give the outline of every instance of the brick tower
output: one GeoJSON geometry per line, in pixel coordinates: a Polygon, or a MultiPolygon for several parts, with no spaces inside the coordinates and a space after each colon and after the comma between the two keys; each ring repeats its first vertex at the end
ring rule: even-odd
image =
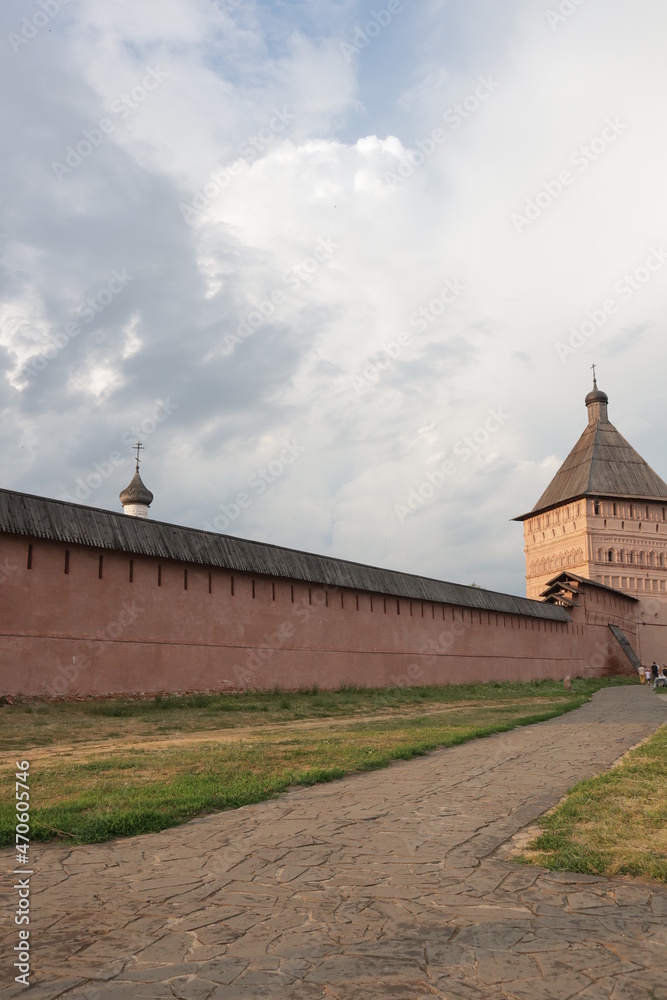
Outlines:
{"type": "Polygon", "coordinates": [[[589,423],[580,438],[533,509],[515,520],[523,522],[526,560],[527,597],[538,599],[545,596],[548,585],[563,572],[573,573],[631,595],[637,599],[639,621],[651,630],[643,629],[642,659],[667,660],[667,485],[623,437],[608,419],[608,395],[599,389],[595,375],[593,389],[585,398],[589,423]]]}

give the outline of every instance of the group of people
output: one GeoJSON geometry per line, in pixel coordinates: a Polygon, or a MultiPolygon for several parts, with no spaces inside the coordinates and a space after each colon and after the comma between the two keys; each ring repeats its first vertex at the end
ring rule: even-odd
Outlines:
{"type": "Polygon", "coordinates": [[[660,669],[655,659],[650,667],[647,665],[642,668],[643,673],[641,676],[642,682],[646,685],[651,685],[655,688],[662,686],[667,687],[667,666],[665,665],[660,669]]]}

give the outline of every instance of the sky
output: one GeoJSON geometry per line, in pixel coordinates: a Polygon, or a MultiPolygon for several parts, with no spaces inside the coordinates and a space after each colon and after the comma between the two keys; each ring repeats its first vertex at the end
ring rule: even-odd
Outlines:
{"type": "Polygon", "coordinates": [[[0,10],[2,125],[0,236],[0,445],[4,488],[121,511],[118,495],[134,474],[133,442],[142,441],[141,475],[154,496],[151,518],[510,593],[526,593],[522,527],[510,519],[531,509],[584,429],[592,363],[610,400],[609,418],[663,478],[667,478],[665,419],[667,244],[667,134],[664,128],[666,6],[653,0],[294,0],[5,0],[0,10]]]}

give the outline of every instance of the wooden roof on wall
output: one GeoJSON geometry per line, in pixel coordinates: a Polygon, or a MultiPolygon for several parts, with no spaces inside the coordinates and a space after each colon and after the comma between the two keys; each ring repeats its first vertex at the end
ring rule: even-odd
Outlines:
{"type": "Polygon", "coordinates": [[[563,622],[571,621],[565,609],[538,601],[413,575],[192,528],[136,517],[77,504],[0,489],[0,532],[126,553],[173,560],[180,562],[367,592],[563,622]]]}
{"type": "Polygon", "coordinates": [[[576,596],[583,594],[585,588],[589,587],[602,590],[630,603],[638,604],[638,598],[623,591],[573,573],[567,570],[562,572],[557,576],[548,581],[546,588],[541,594],[542,598],[548,602],[557,599],[566,602],[570,601],[570,606],[577,606],[573,599],[576,596]]]}

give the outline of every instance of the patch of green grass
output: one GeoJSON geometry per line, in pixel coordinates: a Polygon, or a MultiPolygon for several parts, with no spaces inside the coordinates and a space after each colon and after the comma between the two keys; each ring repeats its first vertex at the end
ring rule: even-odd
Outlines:
{"type": "Polygon", "coordinates": [[[667,724],[647,741],[625,756],[617,766],[605,773],[577,784],[557,807],[540,819],[542,833],[528,845],[520,860],[555,870],[563,870],[612,877],[625,875],[648,878],[661,882],[667,882],[667,724]]]}
{"type": "Polygon", "coordinates": [[[157,695],[152,698],[91,699],[79,701],[47,702],[18,700],[13,706],[5,705],[0,708],[0,750],[14,751],[18,746],[23,753],[32,747],[108,738],[111,732],[132,737],[147,734],[147,726],[162,726],[161,732],[191,732],[257,724],[259,719],[264,724],[325,717],[339,718],[388,713],[402,709],[409,710],[419,706],[451,706],[459,702],[507,702],[517,699],[567,700],[572,697],[586,699],[601,687],[629,682],[625,678],[608,680],[573,680],[571,693],[566,692],[561,683],[552,681],[488,683],[484,684],[366,689],[349,685],[338,691],[321,691],[316,687],[294,691],[250,692],[184,695],[157,695]],[[41,728],[36,728],[36,714],[41,728]]]}
{"type": "MultiPolygon", "coordinates": [[[[549,682],[535,685],[485,685],[454,688],[391,689],[387,694],[395,703],[383,719],[359,720],[359,706],[371,713],[377,712],[379,693],[347,691],[338,695],[328,692],[288,695],[290,704],[301,703],[310,718],[323,710],[311,702],[316,696],[331,711],[342,698],[352,698],[355,711],[339,711],[339,717],[317,729],[288,726],[270,732],[258,724],[243,741],[184,743],[170,746],[115,750],[111,742],[106,753],[93,748],[86,760],[44,756],[30,771],[32,840],[58,838],[77,843],[95,842],[118,836],[129,836],[170,827],[199,815],[264,800],[295,784],[306,785],[337,779],[348,773],[383,767],[397,758],[406,760],[431,751],[547,719],[579,707],[602,682],[574,683],[571,693],[549,682]],[[398,712],[407,704],[425,705],[443,703],[443,713],[402,717],[398,712]],[[480,698],[471,700],[470,690],[479,690],[480,698]]],[[[8,769],[0,773],[0,846],[14,842],[13,778],[8,769]]],[[[174,711],[183,722],[200,708],[179,705],[174,711]]],[[[170,711],[162,699],[157,726],[170,711]]],[[[274,709],[286,694],[270,694],[274,709]]],[[[151,707],[142,716],[142,726],[146,723],[151,707]]],[[[88,736],[100,741],[94,730],[88,736]]]]}

